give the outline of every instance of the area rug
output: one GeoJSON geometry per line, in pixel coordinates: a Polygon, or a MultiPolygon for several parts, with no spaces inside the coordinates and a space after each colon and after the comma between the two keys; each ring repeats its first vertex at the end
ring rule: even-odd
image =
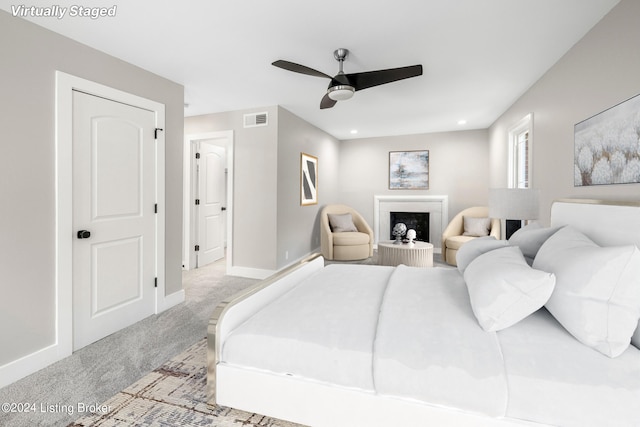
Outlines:
{"type": "Polygon", "coordinates": [[[92,408],[92,413],[72,423],[67,427],[152,426],[200,426],[241,427],[303,427],[296,424],[219,406],[208,405],[206,401],[206,355],[207,341],[203,339],[124,390],[102,404],[92,408]]]}

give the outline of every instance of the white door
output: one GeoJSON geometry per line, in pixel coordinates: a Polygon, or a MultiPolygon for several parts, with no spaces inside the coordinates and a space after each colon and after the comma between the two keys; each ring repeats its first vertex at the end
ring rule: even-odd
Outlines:
{"type": "Polygon", "coordinates": [[[224,257],[224,248],[225,226],[224,221],[225,195],[225,169],[226,165],[225,148],[201,140],[198,150],[200,157],[198,161],[198,202],[197,208],[198,214],[198,234],[197,244],[199,248],[197,252],[197,266],[201,267],[224,257]]]}
{"type": "Polygon", "coordinates": [[[155,114],[151,111],[75,91],[73,95],[73,221],[74,230],[73,259],[73,311],[74,351],[155,313],[155,256],[156,244],[155,207],[156,169],[155,114]]]}

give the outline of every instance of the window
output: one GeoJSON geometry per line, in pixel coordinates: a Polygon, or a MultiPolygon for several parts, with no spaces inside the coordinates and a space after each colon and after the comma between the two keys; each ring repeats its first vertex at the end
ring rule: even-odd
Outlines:
{"type": "Polygon", "coordinates": [[[532,180],[531,174],[532,170],[531,152],[532,140],[532,114],[528,114],[509,130],[509,181],[508,186],[511,188],[530,188],[532,180]]]}

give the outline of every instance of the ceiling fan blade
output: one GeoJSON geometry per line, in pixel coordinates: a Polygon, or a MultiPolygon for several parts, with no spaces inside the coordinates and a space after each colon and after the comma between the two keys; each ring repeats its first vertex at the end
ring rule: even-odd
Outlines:
{"type": "Polygon", "coordinates": [[[325,94],[321,101],[320,105],[320,109],[332,108],[332,107],[338,102],[334,100],[330,98],[329,98],[328,94],[325,94]]]}
{"type": "Polygon", "coordinates": [[[416,65],[412,66],[402,67],[397,68],[358,73],[348,74],[346,76],[351,84],[355,89],[357,91],[376,86],[408,78],[419,76],[423,74],[422,65],[416,65]]]}
{"type": "Polygon", "coordinates": [[[290,71],[308,75],[319,77],[327,78],[331,79],[332,77],[326,74],[308,67],[302,65],[287,61],[283,60],[278,60],[274,62],[273,61],[272,65],[290,71]]]}

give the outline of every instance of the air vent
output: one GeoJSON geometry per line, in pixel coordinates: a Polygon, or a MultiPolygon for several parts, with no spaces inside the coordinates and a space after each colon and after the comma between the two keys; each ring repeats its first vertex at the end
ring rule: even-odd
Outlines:
{"type": "Polygon", "coordinates": [[[268,126],[268,117],[267,112],[260,112],[262,113],[246,114],[244,116],[244,126],[245,128],[261,126],[268,126]]]}

